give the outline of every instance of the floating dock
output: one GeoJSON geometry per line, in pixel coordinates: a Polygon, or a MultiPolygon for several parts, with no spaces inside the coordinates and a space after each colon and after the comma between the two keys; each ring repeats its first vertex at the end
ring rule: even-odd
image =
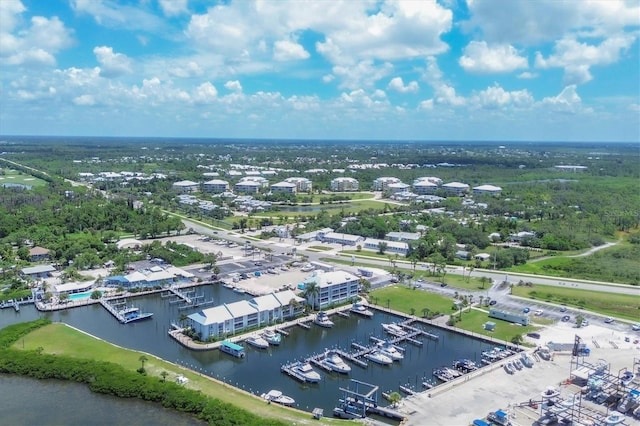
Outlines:
{"type": "Polygon", "coordinates": [[[111,304],[105,299],[100,299],[99,303],[121,323],[124,324],[149,318],[154,315],[151,313],[140,313],[138,308],[132,307],[121,309],[116,308],[127,304],[123,301],[115,301],[115,303],[111,304]]]}

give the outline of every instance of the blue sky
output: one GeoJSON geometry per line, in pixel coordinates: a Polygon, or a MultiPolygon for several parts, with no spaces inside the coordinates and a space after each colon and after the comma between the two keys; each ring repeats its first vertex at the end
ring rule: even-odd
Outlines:
{"type": "Polygon", "coordinates": [[[0,134],[199,137],[234,138],[447,140],[640,141],[640,4],[635,0],[415,0],[403,1],[315,0],[212,1],[190,0],[0,0],[0,134]]]}

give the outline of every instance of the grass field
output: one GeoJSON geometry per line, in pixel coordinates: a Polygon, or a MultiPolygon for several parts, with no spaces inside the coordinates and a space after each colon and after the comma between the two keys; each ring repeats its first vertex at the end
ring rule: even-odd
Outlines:
{"type": "Polygon", "coordinates": [[[519,335],[523,336],[527,333],[541,328],[538,324],[531,324],[527,326],[523,326],[494,318],[489,318],[488,311],[477,309],[470,309],[461,312],[461,321],[456,323],[456,327],[475,333],[506,341],[511,341],[514,336],[519,335]],[[486,321],[491,321],[497,324],[493,332],[485,330],[483,326],[486,321]]]}
{"type": "MultiPolygon", "coordinates": [[[[41,347],[45,353],[58,354],[79,358],[87,358],[119,364],[125,368],[134,371],[141,366],[140,357],[143,353],[119,347],[86,334],[60,323],[53,323],[31,333],[14,344],[14,349],[34,350],[41,347]]],[[[276,404],[270,405],[244,392],[196,373],[185,370],[178,366],[155,357],[149,354],[145,354],[148,359],[144,364],[146,372],[151,376],[156,376],[160,379],[160,374],[163,370],[169,373],[167,380],[174,380],[179,375],[183,375],[189,379],[188,387],[198,390],[205,394],[245,409],[259,416],[275,418],[294,424],[345,424],[337,419],[324,418],[320,421],[313,420],[309,413],[281,407],[276,404]]]]}
{"type": "Polygon", "coordinates": [[[371,304],[375,304],[408,314],[412,314],[412,308],[416,316],[422,316],[423,309],[427,308],[431,312],[439,312],[447,315],[452,312],[453,300],[449,298],[401,285],[395,285],[371,291],[368,298],[371,304]]]}
{"type": "Polygon", "coordinates": [[[32,176],[13,169],[4,168],[0,168],[0,185],[7,184],[15,184],[26,185],[36,187],[45,185],[45,181],[39,179],[32,176]]]}
{"type": "Polygon", "coordinates": [[[605,315],[636,321],[640,318],[640,296],[600,292],[561,287],[538,285],[532,287],[518,286],[513,287],[513,295],[538,300],[546,301],[584,309],[605,315]]]}

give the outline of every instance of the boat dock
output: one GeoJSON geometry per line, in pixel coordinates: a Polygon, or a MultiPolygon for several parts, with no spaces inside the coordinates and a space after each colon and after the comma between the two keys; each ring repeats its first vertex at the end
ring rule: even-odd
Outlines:
{"type": "Polygon", "coordinates": [[[298,373],[295,369],[299,364],[300,366],[300,362],[292,362],[294,363],[285,364],[281,366],[281,371],[286,374],[294,378],[299,381],[304,383],[309,382],[302,374],[298,373]]]}
{"type": "Polygon", "coordinates": [[[398,325],[409,331],[413,338],[419,335],[423,335],[427,337],[432,340],[437,341],[439,340],[439,336],[417,328],[412,326],[415,320],[410,318],[398,324],[398,325]]]}
{"type": "Polygon", "coordinates": [[[384,417],[400,421],[404,420],[404,415],[392,409],[385,407],[378,406],[378,386],[359,381],[355,379],[351,379],[351,384],[354,385],[354,389],[340,387],[339,389],[343,392],[343,396],[339,401],[339,406],[335,409],[348,413],[352,413],[362,418],[367,414],[375,414],[384,417]]]}
{"type": "MultiPolygon", "coordinates": [[[[116,310],[115,306],[111,304],[106,300],[102,299],[100,299],[99,303],[120,322],[123,323],[125,322],[125,318],[123,314],[122,315],[122,310],[116,310]]],[[[123,303],[116,302],[116,304],[115,305],[120,304],[126,304],[126,302],[121,302],[123,303]]]]}
{"type": "Polygon", "coordinates": [[[344,359],[348,360],[349,361],[362,368],[366,368],[368,367],[368,363],[367,362],[352,354],[341,350],[336,348],[335,352],[344,359]]]}
{"type": "Polygon", "coordinates": [[[395,339],[390,340],[386,340],[380,339],[374,336],[370,336],[370,340],[371,340],[377,344],[383,344],[388,343],[392,345],[395,349],[401,352],[405,352],[406,349],[403,347],[395,345],[396,342],[392,341],[395,339]]]}
{"type": "Polygon", "coordinates": [[[154,314],[152,313],[140,313],[139,308],[133,307],[126,307],[126,301],[122,300],[115,300],[113,304],[104,299],[100,299],[99,303],[121,323],[124,324],[144,319],[149,318],[154,314]],[[125,308],[118,309],[123,306],[125,308]]]}
{"type": "MultiPolygon", "coordinates": [[[[188,296],[189,291],[184,291],[173,287],[169,287],[169,292],[178,297],[186,303],[186,304],[191,305],[194,303],[193,298],[188,296]]],[[[195,290],[190,291],[195,293],[195,290]]]]}
{"type": "Polygon", "coordinates": [[[307,330],[309,330],[311,327],[308,323],[303,321],[300,321],[296,324],[299,326],[307,330]]]}

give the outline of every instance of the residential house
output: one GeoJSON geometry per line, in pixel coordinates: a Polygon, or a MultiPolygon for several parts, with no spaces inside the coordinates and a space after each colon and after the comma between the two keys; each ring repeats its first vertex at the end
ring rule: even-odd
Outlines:
{"type": "Polygon", "coordinates": [[[50,252],[48,249],[41,247],[36,246],[36,247],[31,248],[29,251],[29,260],[32,262],[38,262],[46,260],[48,260],[50,256],[50,252]]]}
{"type": "Polygon", "coordinates": [[[37,266],[22,268],[21,271],[22,275],[33,280],[46,278],[51,276],[51,273],[56,271],[56,268],[52,265],[37,265],[37,266]]]}

